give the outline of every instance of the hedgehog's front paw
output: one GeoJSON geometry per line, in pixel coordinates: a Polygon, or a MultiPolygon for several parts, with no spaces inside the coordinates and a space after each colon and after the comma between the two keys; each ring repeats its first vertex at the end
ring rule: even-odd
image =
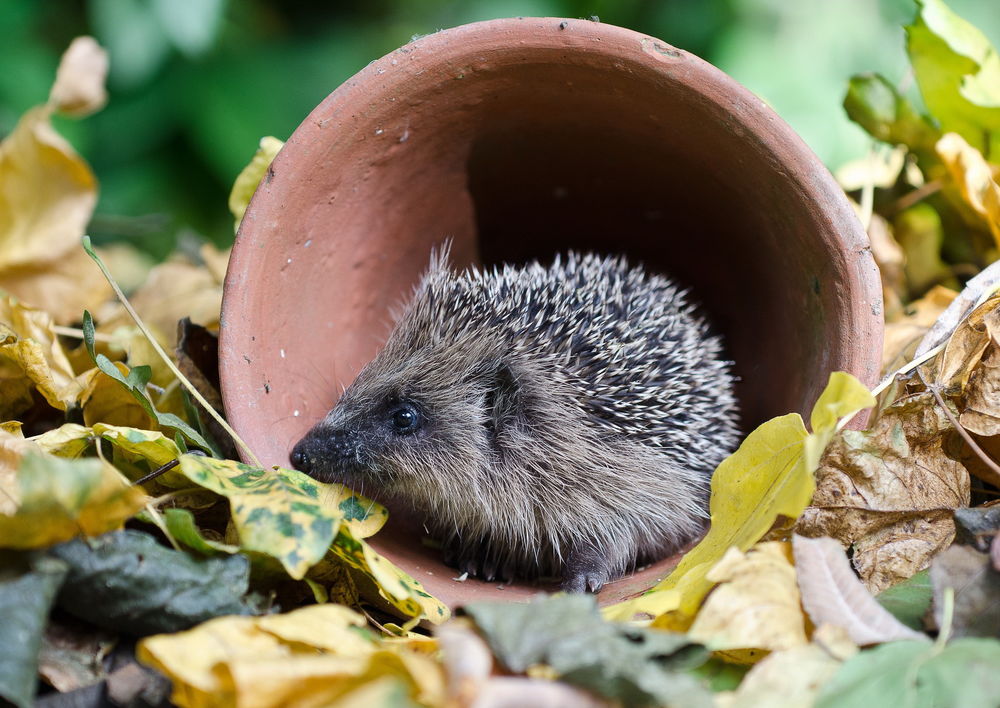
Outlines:
{"type": "Polygon", "coordinates": [[[564,568],[561,589],[567,592],[578,593],[588,592],[595,593],[599,592],[605,583],[617,577],[614,568],[615,564],[609,555],[591,546],[584,546],[579,548],[575,548],[569,553],[564,568]]]}
{"type": "Polygon", "coordinates": [[[472,541],[457,539],[453,539],[444,544],[445,551],[444,558],[445,564],[458,569],[460,573],[464,573],[471,577],[477,577],[487,582],[499,581],[505,583],[510,583],[514,577],[514,569],[510,561],[493,552],[489,543],[484,541],[472,541]]]}

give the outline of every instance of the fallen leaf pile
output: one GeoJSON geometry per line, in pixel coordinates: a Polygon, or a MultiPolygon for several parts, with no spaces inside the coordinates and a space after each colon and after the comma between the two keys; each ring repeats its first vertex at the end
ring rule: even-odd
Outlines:
{"type": "MultiPolygon", "coordinates": [[[[849,706],[888,705],[995,706],[1000,695],[1000,370],[1000,117],[1000,57],[979,32],[937,0],[917,0],[917,16],[907,28],[907,48],[927,116],[884,76],[851,78],[844,108],[878,143],[870,159],[840,174],[870,233],[886,299],[885,381],[872,392],[846,373],[834,372],[806,422],[796,412],[764,422],[718,468],[711,482],[711,529],[668,576],[640,596],[600,609],[590,595],[542,595],[523,605],[472,603],[451,614],[415,580],[374,551],[367,541],[387,521],[386,509],[340,485],[320,483],[297,471],[237,462],[239,442],[221,417],[214,352],[227,254],[206,246],[154,266],[140,278],[115,272],[117,262],[137,263],[118,247],[94,249],[84,235],[96,201],[96,177],[50,123],[54,113],[80,119],[104,105],[107,56],[92,39],[76,39],[64,55],[47,103],[30,110],[0,144],[0,628],[6,641],[0,655],[0,700],[21,707],[62,695],[80,705],[258,706],[849,706]],[[867,430],[852,430],[847,423],[870,409],[867,430]],[[120,283],[130,283],[127,301],[112,294],[120,283]]],[[[266,137],[233,188],[229,206],[237,223],[282,142],[266,137]]]]}

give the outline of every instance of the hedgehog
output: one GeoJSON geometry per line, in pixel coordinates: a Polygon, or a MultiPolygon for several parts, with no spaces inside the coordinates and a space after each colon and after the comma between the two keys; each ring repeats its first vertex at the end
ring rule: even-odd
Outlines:
{"type": "Polygon", "coordinates": [[[443,549],[445,563],[488,582],[558,578],[566,591],[593,592],[637,567],[675,553],[705,530],[710,474],[738,443],[738,415],[730,363],[723,356],[723,345],[684,291],[667,278],[630,266],[624,258],[570,253],[546,267],[538,263],[452,272],[446,246],[432,255],[430,267],[400,313],[385,345],[343,393],[331,411],[295,445],[289,457],[296,468],[323,482],[340,482],[374,498],[413,509],[443,549]]]}

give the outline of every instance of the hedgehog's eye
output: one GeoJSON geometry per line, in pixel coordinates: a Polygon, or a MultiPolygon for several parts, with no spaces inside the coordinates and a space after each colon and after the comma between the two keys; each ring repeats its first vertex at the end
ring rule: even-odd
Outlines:
{"type": "Polygon", "coordinates": [[[397,433],[410,433],[415,431],[420,425],[420,414],[412,405],[406,404],[402,404],[391,413],[390,420],[397,433]]]}

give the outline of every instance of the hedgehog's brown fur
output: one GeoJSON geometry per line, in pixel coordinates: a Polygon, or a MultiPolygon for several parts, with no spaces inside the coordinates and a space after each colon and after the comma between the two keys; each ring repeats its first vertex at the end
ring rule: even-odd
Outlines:
{"type": "Polygon", "coordinates": [[[459,569],[487,579],[558,575],[568,590],[595,590],[638,564],[664,556],[693,539],[705,526],[708,479],[713,469],[737,443],[737,414],[728,362],[721,360],[721,345],[678,288],[667,279],[628,267],[624,260],[571,254],[547,268],[537,264],[455,274],[448,269],[447,250],[436,256],[381,352],[364,368],[333,409],[294,448],[292,462],[318,479],[344,482],[379,497],[403,500],[419,511],[459,569]]]}

